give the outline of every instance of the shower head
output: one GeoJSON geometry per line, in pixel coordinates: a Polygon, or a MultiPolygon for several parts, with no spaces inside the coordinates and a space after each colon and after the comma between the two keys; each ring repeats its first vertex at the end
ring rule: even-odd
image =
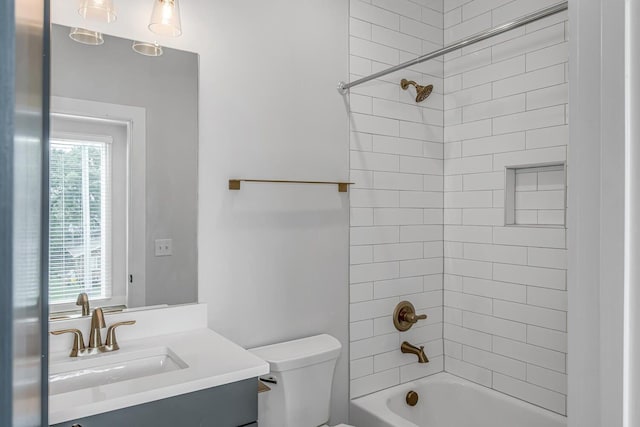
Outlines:
{"type": "Polygon", "coordinates": [[[418,103],[422,102],[429,97],[433,90],[433,85],[422,86],[417,84],[415,81],[410,81],[402,78],[401,82],[401,86],[403,90],[407,90],[409,86],[414,86],[417,92],[415,101],[418,103]]]}

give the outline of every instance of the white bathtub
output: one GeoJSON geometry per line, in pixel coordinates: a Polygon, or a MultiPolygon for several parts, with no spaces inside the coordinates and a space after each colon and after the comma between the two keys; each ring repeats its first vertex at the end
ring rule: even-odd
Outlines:
{"type": "Polygon", "coordinates": [[[432,376],[375,393],[352,401],[350,419],[352,424],[358,427],[566,427],[565,417],[446,373],[440,373],[432,376]],[[405,395],[411,390],[416,391],[420,397],[416,406],[412,407],[405,402],[405,395]]]}

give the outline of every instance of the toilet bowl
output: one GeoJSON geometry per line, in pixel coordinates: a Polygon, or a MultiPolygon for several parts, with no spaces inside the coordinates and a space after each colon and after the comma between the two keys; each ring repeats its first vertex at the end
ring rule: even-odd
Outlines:
{"type": "MultiPolygon", "coordinates": [[[[250,351],[270,364],[270,374],[263,377],[270,390],[259,394],[258,401],[258,420],[260,427],[328,427],[331,390],[336,362],[341,350],[341,345],[337,338],[324,334],[251,349],[250,351]]],[[[340,424],[333,427],[354,427],[344,424],[340,424]]]]}

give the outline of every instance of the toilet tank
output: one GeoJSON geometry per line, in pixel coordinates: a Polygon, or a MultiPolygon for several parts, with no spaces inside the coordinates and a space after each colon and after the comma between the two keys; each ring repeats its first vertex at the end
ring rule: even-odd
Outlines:
{"type": "Polygon", "coordinates": [[[260,394],[258,420],[260,427],[317,427],[326,423],[329,419],[331,391],[335,364],[341,350],[341,344],[337,339],[326,334],[296,340],[251,349],[249,350],[257,356],[268,362],[270,366],[270,375],[278,384],[267,383],[271,390],[260,394]]]}

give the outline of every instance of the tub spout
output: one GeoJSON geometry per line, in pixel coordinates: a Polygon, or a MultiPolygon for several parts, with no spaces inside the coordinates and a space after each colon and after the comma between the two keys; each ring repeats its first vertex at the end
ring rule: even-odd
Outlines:
{"type": "Polygon", "coordinates": [[[419,363],[428,363],[429,361],[424,351],[424,346],[417,347],[412,345],[406,341],[404,341],[401,346],[401,352],[404,353],[414,354],[417,355],[419,363]]]}

